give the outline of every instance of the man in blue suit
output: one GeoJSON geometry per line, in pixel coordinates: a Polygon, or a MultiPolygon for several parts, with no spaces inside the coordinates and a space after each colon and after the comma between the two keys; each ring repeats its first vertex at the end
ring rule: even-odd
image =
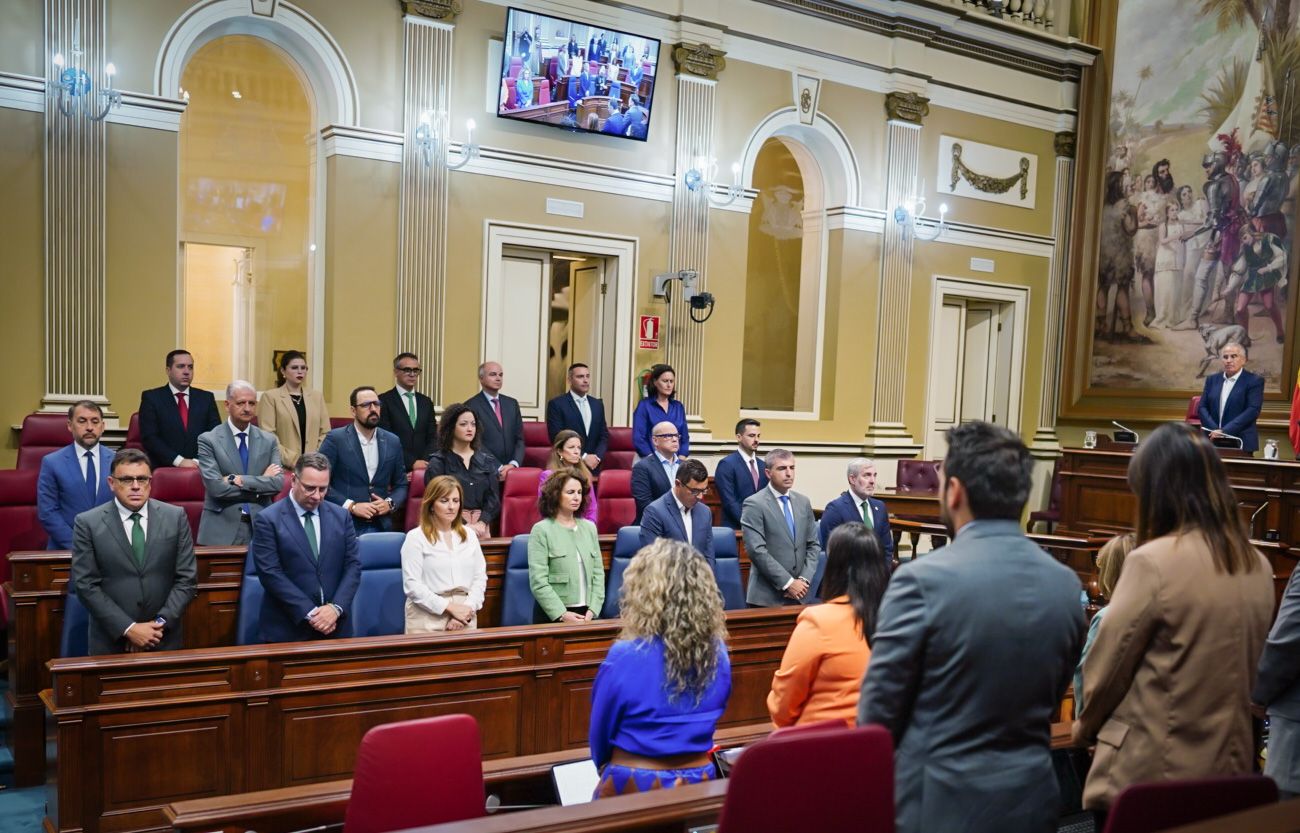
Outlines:
{"type": "Polygon", "coordinates": [[[295,466],[295,480],[287,500],[278,501],[254,518],[250,550],[265,593],[260,613],[259,626],[261,638],[267,642],[287,642],[351,636],[352,626],[349,616],[361,573],[356,534],[346,511],[325,500],[331,486],[331,467],[329,459],[319,452],[301,455],[295,466]]]}
{"type": "Polygon", "coordinates": [[[768,480],[763,461],[756,457],[761,435],[761,425],[756,419],[746,418],[739,421],[736,426],[738,450],[720,460],[715,473],[714,482],[721,500],[723,524],[737,530],[741,529],[741,510],[746,499],[766,487],[768,480]]]}
{"type": "Polygon", "coordinates": [[[587,364],[575,363],[568,368],[569,391],[547,402],[546,420],[549,437],[552,443],[560,431],[567,429],[575,431],[582,439],[585,464],[594,471],[608,451],[608,434],[603,403],[600,399],[589,395],[591,384],[591,373],[587,364]]]}
{"type": "Polygon", "coordinates": [[[655,500],[670,492],[675,481],[682,461],[677,453],[680,443],[680,436],[677,428],[672,422],[664,421],[654,425],[651,431],[653,453],[641,459],[632,467],[630,488],[637,508],[635,523],[640,524],[646,508],[655,500]]]}
{"type": "Polygon", "coordinates": [[[114,453],[99,443],[104,427],[102,407],[92,401],[84,400],[74,404],[69,410],[69,429],[74,439],[71,445],[47,455],[42,459],[37,488],[37,506],[39,519],[48,536],[48,549],[70,550],[73,542],[73,525],[77,515],[112,499],[113,493],[108,480],[114,453]]]}
{"type": "Polygon", "coordinates": [[[708,472],[699,460],[688,459],[679,464],[672,489],[666,494],[648,504],[642,516],[640,526],[640,545],[645,547],[657,538],[666,538],[687,543],[703,555],[712,567],[715,561],[712,528],[712,514],[702,500],[708,489],[708,472]]]}
{"type": "Polygon", "coordinates": [[[1206,379],[1198,410],[1199,417],[1203,428],[1209,429],[1211,439],[1227,436],[1241,438],[1243,451],[1255,452],[1259,447],[1256,423],[1262,408],[1264,388],[1264,378],[1243,369],[1248,357],[1248,348],[1230,341],[1219,351],[1224,373],[1210,376],[1206,379]]]}
{"type": "Polygon", "coordinates": [[[849,522],[862,522],[874,533],[879,541],[887,564],[893,564],[894,546],[886,508],[883,502],[872,497],[876,488],[877,470],[873,461],[865,458],[857,458],[850,461],[847,468],[848,489],[826,506],[819,524],[820,543],[824,552],[830,534],[836,527],[849,522]]]}
{"type": "Polygon", "coordinates": [[[167,467],[197,467],[198,437],[219,425],[221,421],[212,392],[191,387],[194,370],[194,359],[187,350],[177,349],[166,354],[168,385],[144,391],[138,411],[141,440],[154,468],[167,467]]]}
{"type": "Polygon", "coordinates": [[[329,460],[331,472],[327,501],[342,507],[352,517],[356,533],[394,530],[393,518],[404,503],[408,490],[401,442],[395,434],[378,427],[381,407],[379,396],[372,386],[360,386],[350,393],[350,402],[354,423],[329,431],[319,450],[329,460]]]}

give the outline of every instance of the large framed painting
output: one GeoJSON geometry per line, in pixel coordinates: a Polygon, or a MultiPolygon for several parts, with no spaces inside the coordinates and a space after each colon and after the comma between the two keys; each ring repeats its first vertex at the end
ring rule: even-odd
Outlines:
{"type": "Polygon", "coordinates": [[[1094,3],[1092,27],[1104,55],[1083,88],[1071,280],[1071,310],[1062,416],[1113,414],[1152,418],[1179,418],[1207,375],[1219,371],[1219,348],[1231,340],[1249,347],[1249,369],[1265,377],[1269,396],[1266,417],[1282,418],[1296,377],[1290,350],[1296,315],[1295,215],[1300,149],[1300,0],[1120,0],[1116,3],[1094,3]]]}

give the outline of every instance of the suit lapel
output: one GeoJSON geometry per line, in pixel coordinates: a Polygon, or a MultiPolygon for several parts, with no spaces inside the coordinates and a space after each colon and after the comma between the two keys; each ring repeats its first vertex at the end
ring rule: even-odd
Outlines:
{"type": "Polygon", "coordinates": [[[129,539],[126,534],[122,520],[118,510],[117,500],[113,500],[103,506],[103,517],[108,527],[108,535],[116,544],[122,558],[129,564],[135,566],[137,570],[141,567],[136,561],[129,539]]]}
{"type": "Polygon", "coordinates": [[[369,479],[364,455],[361,448],[358,434],[354,424],[345,429],[344,433],[347,440],[347,447],[354,458],[354,463],[357,467],[362,482],[369,486],[369,479]]]}
{"type": "MultiPolygon", "coordinates": [[[[163,512],[158,508],[162,505],[157,501],[150,499],[148,503],[148,525],[146,533],[145,554],[143,563],[140,567],[142,572],[151,565],[155,558],[164,552],[165,539],[170,537],[168,534],[169,530],[164,527],[163,512]]],[[[132,550],[132,559],[134,559],[134,554],[132,550]]]]}

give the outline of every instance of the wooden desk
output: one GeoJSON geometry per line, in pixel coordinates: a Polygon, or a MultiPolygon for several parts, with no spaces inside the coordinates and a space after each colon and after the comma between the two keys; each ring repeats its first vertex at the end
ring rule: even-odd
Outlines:
{"type": "Polygon", "coordinates": [[[891,517],[895,515],[925,521],[937,522],[940,518],[938,492],[921,492],[917,491],[907,492],[879,491],[873,496],[884,502],[891,517]]]}
{"type": "MultiPolygon", "coordinates": [[[[467,713],[478,719],[485,760],[583,748],[587,741],[591,683],[620,623],[601,622],[572,626],[548,625],[490,629],[471,633],[360,638],[327,643],[294,643],[51,661],[52,689],[41,694],[54,725],[57,766],[45,829],[50,833],[150,831],[166,824],[163,808],[174,801],[334,781],[350,775],[360,737],[375,724],[442,714],[467,713]]],[[[731,611],[727,618],[732,670],[732,695],[719,727],[743,726],[767,719],[766,696],[798,613],[798,608],[731,611]]]]}
{"type": "MultiPolygon", "coordinates": [[[[174,833],[234,833],[255,830],[259,833],[290,833],[321,825],[341,824],[344,820],[352,784],[351,778],[319,784],[177,802],[163,809],[174,833]]],[[[552,804],[556,801],[550,773],[553,766],[589,758],[589,751],[585,748],[483,762],[486,794],[500,797],[502,805],[552,804]]],[[[767,736],[772,728],[769,721],[718,730],[714,738],[717,745],[724,747],[746,746],[767,736]]]]}

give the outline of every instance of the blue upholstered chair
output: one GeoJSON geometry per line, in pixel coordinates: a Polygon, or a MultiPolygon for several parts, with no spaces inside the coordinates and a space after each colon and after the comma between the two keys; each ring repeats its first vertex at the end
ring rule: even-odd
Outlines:
{"type": "Polygon", "coordinates": [[[78,657],[84,657],[88,655],[89,612],[70,587],[65,595],[63,621],[60,643],[60,658],[78,657]]]}
{"type": "Polygon", "coordinates": [[[250,550],[246,556],[237,609],[236,636],[236,645],[258,644],[262,641],[259,632],[259,618],[264,595],[264,591],[256,571],[256,567],[250,550]]]}
{"type": "Polygon", "coordinates": [[[402,580],[400,551],[406,535],[400,532],[372,532],[358,536],[358,553],[362,568],[360,583],[350,612],[355,637],[402,634],[404,630],[404,613],[405,597],[402,580]]]}
{"type": "Polygon", "coordinates": [[[527,551],[529,536],[524,534],[514,536],[507,553],[505,575],[502,594],[501,626],[513,626],[533,624],[536,604],[529,584],[527,551]]]}
{"type": "Polygon", "coordinates": [[[724,608],[729,610],[746,608],[745,590],[742,584],[735,530],[728,527],[713,527],[713,535],[715,559],[714,566],[714,575],[724,600],[724,608]]]}
{"type": "Polygon", "coordinates": [[[632,558],[640,548],[640,526],[624,526],[618,530],[607,578],[606,594],[603,607],[600,613],[600,619],[610,619],[619,617],[619,594],[623,580],[623,575],[632,558]]]}

